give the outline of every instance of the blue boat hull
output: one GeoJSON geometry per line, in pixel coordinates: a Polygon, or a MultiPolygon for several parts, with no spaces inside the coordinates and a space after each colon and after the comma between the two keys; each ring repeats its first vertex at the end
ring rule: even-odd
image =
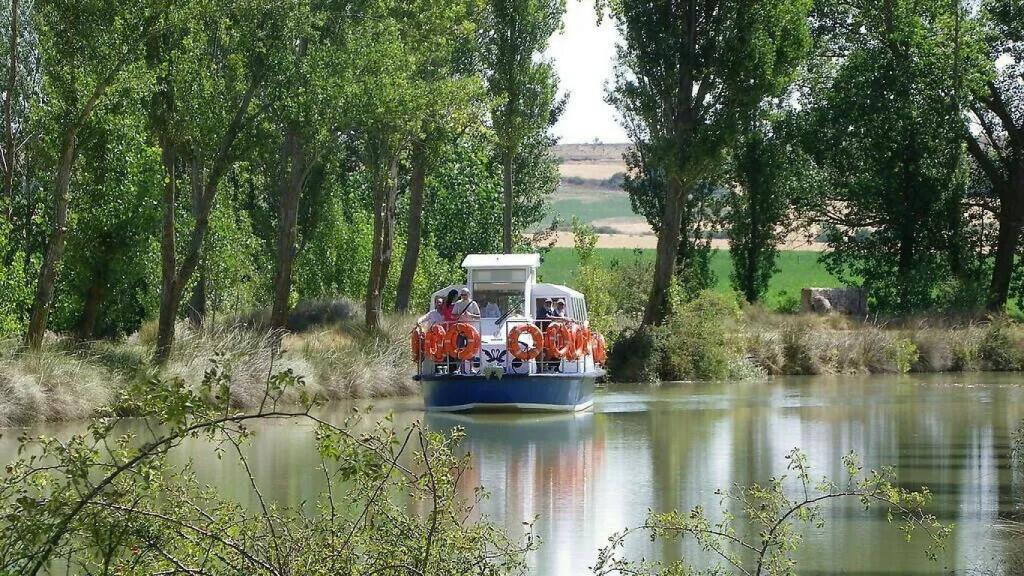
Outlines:
{"type": "Polygon", "coordinates": [[[592,405],[595,381],[605,374],[600,371],[578,374],[556,374],[506,375],[499,379],[473,375],[441,375],[416,377],[421,381],[425,407],[429,411],[454,412],[483,411],[577,411],[587,409],[592,405]]]}

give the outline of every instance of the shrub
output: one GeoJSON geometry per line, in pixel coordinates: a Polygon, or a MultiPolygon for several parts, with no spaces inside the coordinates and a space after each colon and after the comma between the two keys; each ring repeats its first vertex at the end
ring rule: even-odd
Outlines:
{"type": "Polygon", "coordinates": [[[784,290],[780,290],[777,294],[776,304],[774,308],[775,311],[781,314],[796,314],[801,312],[802,308],[802,303],[799,295],[793,295],[784,290]]]}
{"type": "Polygon", "coordinates": [[[742,351],[741,341],[736,332],[736,325],[740,317],[740,310],[735,300],[717,293],[705,291],[692,300],[676,307],[668,322],[658,330],[657,339],[663,351],[663,361],[659,371],[662,378],[666,380],[695,379],[708,380],[728,378],[730,363],[739,358],[742,351]]]}
{"type": "Polygon", "coordinates": [[[114,395],[116,378],[104,369],[63,349],[60,342],[48,341],[38,351],[20,351],[17,343],[13,341],[0,342],[0,427],[24,425],[37,421],[67,421],[88,418],[97,409],[106,405],[114,395]]]}
{"type": "Polygon", "coordinates": [[[1017,342],[1012,338],[1010,333],[1011,329],[1005,320],[997,319],[990,324],[981,337],[978,348],[978,358],[981,362],[984,369],[995,371],[1013,371],[1020,370],[1022,366],[1022,354],[1017,342]]]}
{"type": "Polygon", "coordinates": [[[632,382],[653,383],[658,381],[659,377],[660,352],[656,344],[652,330],[641,329],[628,333],[621,334],[610,347],[608,354],[607,369],[611,379],[618,382],[632,382]]]}
{"type": "Polygon", "coordinates": [[[955,365],[954,342],[963,333],[962,329],[952,332],[945,330],[924,329],[914,332],[910,337],[918,351],[918,357],[911,367],[911,371],[918,372],[944,372],[953,370],[955,365]]]}
{"type": "Polygon", "coordinates": [[[774,375],[783,374],[785,367],[785,359],[780,335],[776,332],[755,330],[746,336],[746,353],[750,361],[767,374],[774,375]]]}
{"type": "Polygon", "coordinates": [[[790,375],[819,374],[824,372],[822,365],[813,353],[809,345],[809,329],[805,324],[793,323],[784,328],[781,335],[783,372],[790,375]]]}

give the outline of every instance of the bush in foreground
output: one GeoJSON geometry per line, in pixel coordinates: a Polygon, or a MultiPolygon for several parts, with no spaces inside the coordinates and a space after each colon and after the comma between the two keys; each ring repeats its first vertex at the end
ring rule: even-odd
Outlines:
{"type": "Polygon", "coordinates": [[[223,371],[211,369],[198,392],[178,381],[156,382],[121,398],[125,402],[107,415],[130,411],[161,425],[142,438],[118,435],[116,418],[94,419],[87,433],[60,440],[44,437],[22,439],[22,457],[8,464],[0,486],[0,574],[37,575],[58,562],[74,573],[274,575],[397,574],[506,574],[523,572],[525,552],[535,545],[529,532],[522,540],[513,539],[484,519],[467,519],[483,492],[474,492],[476,501],[464,501],[456,487],[468,467],[468,456],[458,456],[459,432],[449,436],[425,432],[418,424],[397,431],[387,419],[361,433],[357,413],[340,427],[321,420],[310,412],[317,402],[290,371],[267,377],[258,411],[242,414],[231,410],[232,384],[223,371]],[[311,440],[321,457],[327,489],[308,505],[289,509],[265,500],[251,472],[243,447],[252,436],[250,424],[265,419],[304,421],[313,425],[311,440]],[[187,438],[204,438],[215,452],[237,460],[248,476],[250,489],[259,506],[250,509],[199,485],[188,468],[171,469],[167,456],[187,438]],[[305,404],[290,412],[278,407],[286,395],[301,397],[305,404]],[[406,506],[395,494],[405,494],[416,506],[406,506]]]}

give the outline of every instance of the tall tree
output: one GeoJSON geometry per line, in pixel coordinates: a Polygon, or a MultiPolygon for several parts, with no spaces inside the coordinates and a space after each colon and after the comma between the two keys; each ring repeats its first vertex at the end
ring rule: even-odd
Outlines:
{"type": "Polygon", "coordinates": [[[158,88],[154,97],[151,125],[162,154],[165,176],[161,241],[161,287],[155,359],[161,363],[169,356],[174,341],[175,325],[184,293],[199,265],[210,224],[210,215],[222,180],[235,161],[240,137],[265,112],[265,108],[254,106],[256,94],[277,76],[282,52],[286,50],[284,27],[290,12],[287,6],[267,6],[255,0],[221,0],[212,4],[200,2],[181,7],[162,23],[160,37],[150,45],[150,63],[158,79],[158,88]],[[179,168],[187,158],[195,163],[189,171],[194,179],[202,181],[193,195],[192,221],[182,258],[178,259],[177,224],[179,168]]]}
{"type": "Polygon", "coordinates": [[[837,68],[812,91],[807,108],[812,128],[807,136],[809,149],[823,171],[827,185],[821,187],[816,211],[832,249],[824,258],[832,273],[849,280],[860,279],[879,309],[901,312],[931,308],[936,302],[938,284],[955,276],[949,256],[960,226],[952,215],[960,214],[963,191],[963,146],[960,136],[962,128],[955,88],[958,59],[955,14],[948,0],[875,2],[865,1],[836,3],[831,29],[823,37],[832,58],[839,46],[843,57],[837,68]]]}
{"type": "Polygon", "coordinates": [[[9,220],[13,214],[14,196],[14,177],[16,169],[16,153],[14,101],[17,97],[18,75],[19,60],[18,53],[20,29],[20,11],[18,0],[10,0],[9,28],[8,80],[4,100],[5,143],[4,154],[4,184],[5,196],[8,202],[7,215],[9,220]]]}
{"type": "Polygon", "coordinates": [[[482,43],[487,86],[494,103],[491,112],[491,120],[498,139],[503,172],[503,230],[502,245],[504,253],[511,253],[514,247],[513,230],[513,213],[516,161],[520,147],[531,134],[546,131],[565,103],[556,100],[557,80],[552,63],[541,56],[550,38],[560,27],[565,8],[564,0],[490,0],[482,30],[486,31],[482,43]]]}
{"type": "Polygon", "coordinates": [[[161,8],[160,3],[137,2],[129,6],[120,1],[53,0],[39,3],[36,9],[40,24],[44,69],[52,88],[56,134],[54,142],[58,147],[53,179],[53,219],[36,285],[26,343],[31,349],[40,347],[46,329],[59,267],[64,253],[67,231],[69,195],[76,160],[79,134],[113,85],[121,80],[126,68],[140,57],[143,44],[141,40],[147,36],[161,8]]]}
{"type": "Polygon", "coordinates": [[[656,253],[655,276],[643,318],[643,325],[659,324],[668,313],[667,291],[675,276],[684,208],[689,191],[720,163],[724,151],[734,140],[741,125],[751,120],[765,96],[780,93],[786,86],[811,45],[807,20],[810,0],[771,0],[669,1],[609,0],[606,4],[624,39],[618,49],[615,77],[607,100],[618,108],[633,143],[646,148],[648,160],[664,181],[664,199],[656,253]]]}
{"type": "Polygon", "coordinates": [[[293,14],[292,20],[296,25],[290,29],[292,52],[286,62],[287,81],[280,83],[281,89],[272,93],[268,93],[282,138],[277,174],[277,225],[274,258],[273,299],[271,317],[271,327],[285,329],[289,310],[298,230],[298,214],[301,197],[310,173],[316,164],[318,146],[326,134],[338,127],[331,125],[336,115],[331,112],[343,107],[324,106],[325,79],[331,74],[341,74],[343,70],[326,68],[327,64],[336,65],[338,61],[331,57],[332,33],[338,24],[311,25],[318,12],[311,11],[293,14]],[[308,52],[312,49],[315,53],[312,59],[308,52]]]}
{"type": "Polygon", "coordinates": [[[801,182],[811,171],[807,163],[799,163],[803,153],[788,143],[779,129],[779,122],[772,125],[765,123],[757,126],[741,138],[733,153],[733,176],[727,200],[727,219],[730,245],[729,251],[733,266],[731,277],[732,286],[750,303],[758,302],[766,293],[770,279],[777,270],[776,261],[778,247],[793,228],[789,225],[790,203],[801,187],[801,182]]]}
{"type": "Polygon", "coordinates": [[[980,22],[992,70],[991,77],[981,83],[968,107],[974,125],[965,133],[969,151],[988,180],[998,201],[997,215],[998,229],[987,305],[992,310],[1003,310],[1007,301],[1024,223],[1024,0],[986,0],[981,7],[980,22]]]}
{"type": "Polygon", "coordinates": [[[476,41],[478,20],[484,3],[477,0],[460,0],[442,5],[427,3],[419,9],[421,13],[417,26],[410,27],[405,41],[414,43],[421,54],[413,78],[416,88],[430,95],[424,102],[420,127],[412,142],[409,157],[408,206],[405,250],[396,292],[395,308],[404,313],[408,308],[421,251],[424,197],[426,182],[438,149],[448,139],[457,137],[470,125],[482,122],[484,113],[481,104],[485,101],[480,75],[480,55],[476,41]]]}

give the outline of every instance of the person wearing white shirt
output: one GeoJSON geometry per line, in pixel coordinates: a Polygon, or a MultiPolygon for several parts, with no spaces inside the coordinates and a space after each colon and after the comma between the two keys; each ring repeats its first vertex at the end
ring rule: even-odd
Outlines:
{"type": "Polygon", "coordinates": [[[482,299],[483,308],[482,317],[485,318],[497,318],[501,316],[501,312],[499,307],[493,302],[488,301],[482,299]]]}
{"type": "Polygon", "coordinates": [[[435,307],[427,313],[422,316],[417,320],[417,324],[428,330],[434,325],[444,322],[444,317],[441,311],[444,304],[444,299],[439,297],[435,299],[435,307]]]}
{"type": "Polygon", "coordinates": [[[479,306],[475,301],[471,299],[471,294],[467,287],[460,290],[460,300],[455,303],[453,307],[453,312],[460,322],[466,322],[476,320],[480,318],[480,310],[479,306]]]}

